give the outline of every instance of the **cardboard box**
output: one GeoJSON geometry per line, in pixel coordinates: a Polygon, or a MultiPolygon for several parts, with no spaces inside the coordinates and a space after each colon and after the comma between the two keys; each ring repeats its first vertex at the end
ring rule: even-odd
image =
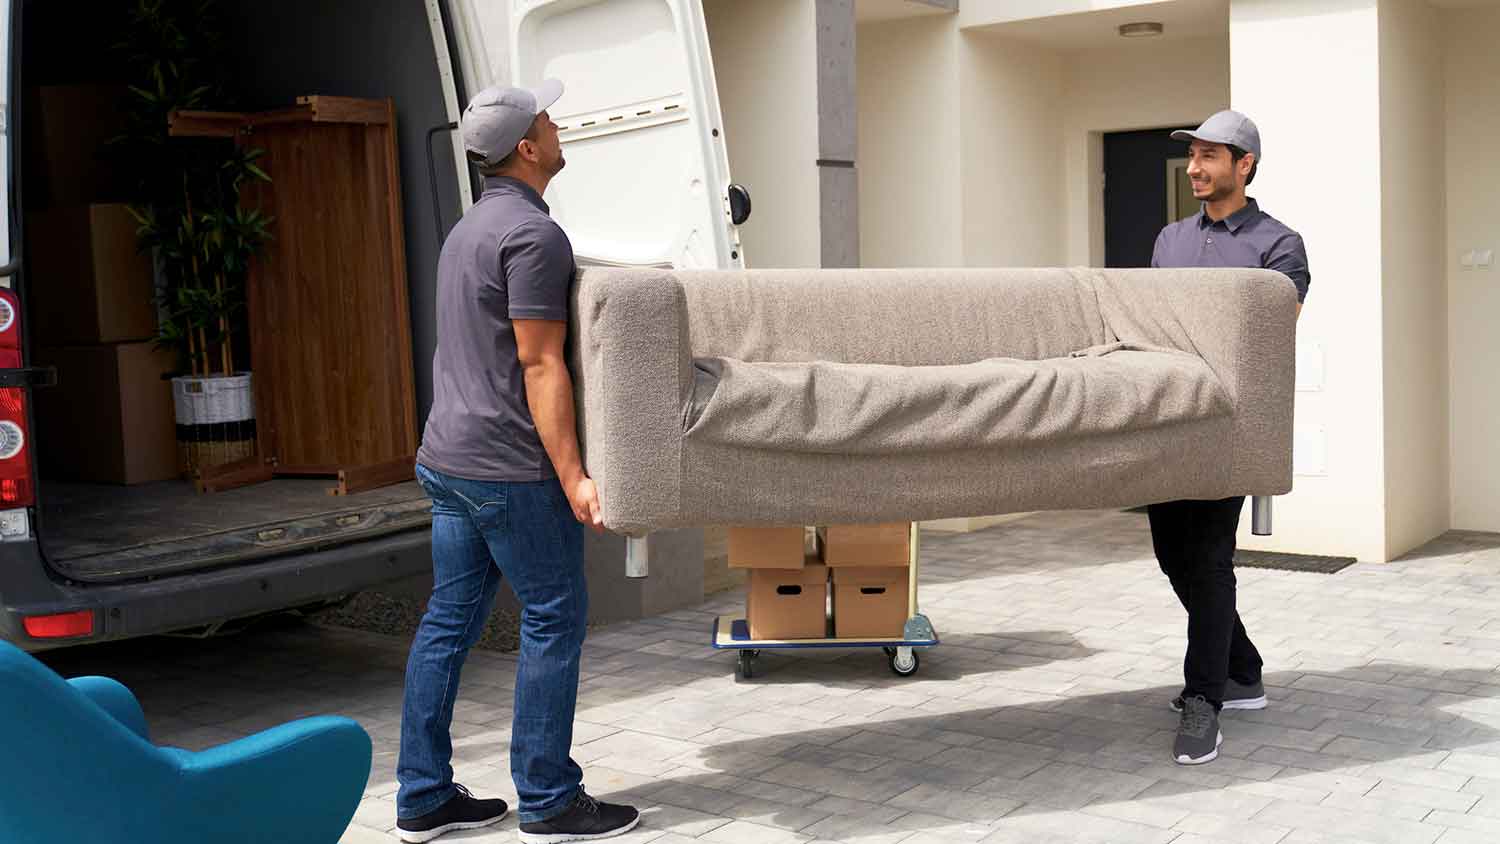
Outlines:
{"type": "Polygon", "coordinates": [[[137,223],[124,204],[93,204],[53,209],[28,215],[28,288],[33,302],[31,331],[39,344],[51,346],[142,341],[156,336],[157,326],[153,270],[150,257],[136,250],[137,223]]]}
{"type": "Polygon", "coordinates": [[[803,567],[807,554],[804,526],[780,526],[776,527],[730,527],[728,531],[728,565],[732,568],[752,568],[797,569],[803,567]]]}
{"type": "Polygon", "coordinates": [[[865,567],[910,566],[910,522],[864,525],[834,525],[818,528],[818,551],[820,560],[830,567],[865,567]]]}
{"type": "Polygon", "coordinates": [[[34,391],[40,470],[44,478],[77,482],[134,484],[178,478],[176,433],[170,382],[161,378],[177,363],[173,352],[154,349],[151,342],[113,345],[39,348],[34,357],[38,364],[58,367],[58,385],[34,391]]]}
{"type": "Polygon", "coordinates": [[[754,568],[750,573],[747,597],[747,620],[751,638],[761,640],[809,639],[826,637],[828,568],[810,560],[801,569],[754,568]]]}
{"type": "Polygon", "coordinates": [[[33,209],[124,200],[128,195],[131,172],[105,157],[108,141],[124,133],[127,122],[125,110],[130,93],[123,85],[81,85],[38,86],[27,94],[26,153],[26,208],[33,209]]]}
{"type": "Polygon", "coordinates": [[[904,634],[904,627],[909,615],[909,567],[841,567],[833,570],[833,619],[835,636],[839,638],[901,638],[904,634]]]}

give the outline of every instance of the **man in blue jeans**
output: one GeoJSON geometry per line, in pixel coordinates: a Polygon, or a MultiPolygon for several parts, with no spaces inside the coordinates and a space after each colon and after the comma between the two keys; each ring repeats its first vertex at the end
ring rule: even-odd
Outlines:
{"type": "Polygon", "coordinates": [[[418,455],[417,477],[433,501],[433,594],[414,640],[407,668],[398,774],[397,827],[402,841],[425,843],[449,831],[493,825],[509,811],[503,799],[478,799],[453,781],[450,725],[463,662],[480,635],[503,577],[522,605],[510,762],[519,800],[520,839],[525,843],[597,840],[625,833],[639,822],[636,809],[597,802],[583,790],[581,769],[569,756],[588,604],[583,565],[583,525],[602,527],[597,489],[583,469],[577,437],[572,383],[564,352],[574,261],[570,241],[549,215],[542,193],[565,164],[556,126],[545,111],[562,95],[562,84],[550,79],[536,89],[492,88],[477,95],[465,111],[461,129],[469,158],[484,177],[484,193],[448,236],[441,252],[437,284],[437,348],[433,363],[434,400],[418,455]]]}

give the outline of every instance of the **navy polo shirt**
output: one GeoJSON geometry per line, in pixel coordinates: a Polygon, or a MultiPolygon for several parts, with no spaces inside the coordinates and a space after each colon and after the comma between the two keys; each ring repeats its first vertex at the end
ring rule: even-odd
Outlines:
{"type": "Polygon", "coordinates": [[[434,397],[417,458],[423,465],[452,476],[479,481],[513,482],[544,481],[556,476],[539,436],[527,402],[524,373],[518,359],[513,319],[566,321],[575,266],[573,250],[565,233],[550,216],[548,206],[533,188],[516,179],[500,177],[486,179],[481,197],[455,226],[443,244],[437,274],[437,346],[433,361],[434,397]]]}
{"type": "Polygon", "coordinates": [[[1286,275],[1297,288],[1299,302],[1304,301],[1310,284],[1310,273],[1303,239],[1299,234],[1260,209],[1256,200],[1250,199],[1246,206],[1223,220],[1213,221],[1201,209],[1198,214],[1165,226],[1156,239],[1151,266],[1167,268],[1198,267],[1238,267],[1271,269],[1286,275]]]}

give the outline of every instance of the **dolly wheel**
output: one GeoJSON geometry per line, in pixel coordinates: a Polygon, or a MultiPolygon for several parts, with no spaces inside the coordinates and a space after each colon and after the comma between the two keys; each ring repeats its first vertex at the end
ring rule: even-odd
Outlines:
{"type": "Polygon", "coordinates": [[[757,652],[750,649],[744,649],[739,651],[738,658],[738,672],[741,677],[745,679],[751,679],[754,675],[754,669],[753,664],[757,652]]]}
{"type": "Polygon", "coordinates": [[[917,672],[920,663],[918,655],[915,650],[909,647],[899,647],[890,657],[890,667],[895,674],[902,677],[908,677],[913,675],[917,672]]]}

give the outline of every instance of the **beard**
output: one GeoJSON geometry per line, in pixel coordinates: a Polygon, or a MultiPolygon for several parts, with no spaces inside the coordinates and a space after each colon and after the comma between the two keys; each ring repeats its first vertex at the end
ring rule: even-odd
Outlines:
{"type": "Polygon", "coordinates": [[[1213,202],[1226,199],[1234,195],[1236,187],[1233,181],[1210,180],[1206,185],[1207,193],[1199,196],[1195,188],[1195,197],[1204,202],[1213,202]]]}
{"type": "Polygon", "coordinates": [[[560,150],[554,162],[551,162],[547,169],[550,176],[555,176],[565,168],[566,164],[566,160],[560,150]]]}

